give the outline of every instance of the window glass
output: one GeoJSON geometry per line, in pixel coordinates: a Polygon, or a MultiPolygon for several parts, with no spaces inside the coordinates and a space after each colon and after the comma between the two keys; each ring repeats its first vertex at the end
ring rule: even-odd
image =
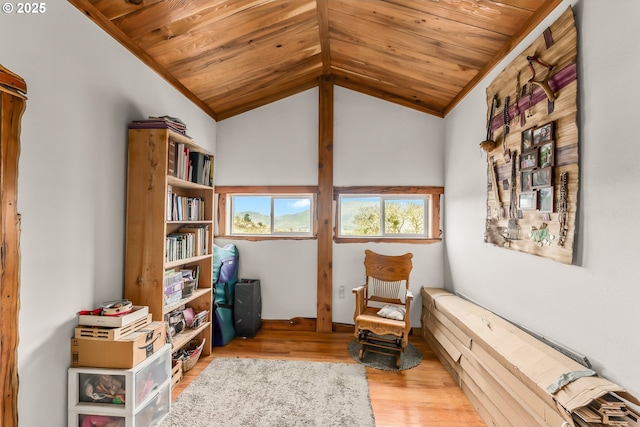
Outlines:
{"type": "Polygon", "coordinates": [[[232,223],[232,234],[271,234],[271,197],[267,196],[233,196],[231,205],[233,222],[232,223]]]}
{"type": "Polygon", "coordinates": [[[412,235],[425,235],[424,221],[425,217],[425,201],[422,199],[392,199],[384,201],[385,234],[412,235]]]}
{"type": "Polygon", "coordinates": [[[312,207],[312,197],[305,195],[301,196],[247,195],[232,195],[231,200],[231,209],[232,225],[231,234],[238,235],[276,235],[281,234],[308,235],[312,233],[311,211],[312,207]]]}
{"type": "Polygon", "coordinates": [[[311,197],[298,197],[294,198],[286,197],[274,197],[273,201],[274,225],[273,229],[275,233],[311,233],[311,197]]]}
{"type": "Polygon", "coordinates": [[[381,216],[380,207],[380,197],[340,197],[340,235],[345,236],[376,236],[380,235],[380,220],[381,216]]]}
{"type": "Polygon", "coordinates": [[[339,237],[415,237],[426,238],[428,233],[425,220],[428,216],[429,196],[422,195],[414,197],[400,196],[344,195],[339,197],[339,237]]]}

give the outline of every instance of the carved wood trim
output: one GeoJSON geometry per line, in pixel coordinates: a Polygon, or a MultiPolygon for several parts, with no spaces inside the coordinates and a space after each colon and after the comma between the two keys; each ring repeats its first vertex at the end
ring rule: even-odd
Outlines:
{"type": "MultiPolygon", "coordinates": [[[[0,237],[0,291],[1,295],[0,306],[0,376],[2,383],[3,396],[0,400],[0,426],[18,426],[17,396],[19,380],[18,376],[17,355],[19,336],[18,324],[20,303],[20,216],[17,210],[17,189],[20,142],[21,119],[26,107],[26,97],[4,85],[0,91],[0,237]]],[[[7,74],[26,91],[26,85],[22,79],[0,66],[0,74],[7,74]]]]}

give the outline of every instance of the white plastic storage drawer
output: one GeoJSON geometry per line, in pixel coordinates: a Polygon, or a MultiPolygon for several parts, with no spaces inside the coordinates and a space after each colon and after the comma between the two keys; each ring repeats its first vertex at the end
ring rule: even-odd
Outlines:
{"type": "Polygon", "coordinates": [[[68,427],[86,427],[103,426],[107,425],[110,427],[155,427],[169,413],[171,401],[171,388],[168,382],[159,392],[155,393],[152,398],[141,407],[139,411],[133,414],[119,415],[112,414],[101,411],[85,410],[85,408],[78,410],[70,410],[68,413],[68,427]]]}
{"type": "Polygon", "coordinates": [[[85,368],[87,367],[69,368],[68,375],[69,384],[68,395],[68,410],[86,413],[101,413],[124,416],[136,413],[165,385],[170,383],[171,371],[171,345],[165,345],[162,349],[133,368],[127,369],[85,368]]]}

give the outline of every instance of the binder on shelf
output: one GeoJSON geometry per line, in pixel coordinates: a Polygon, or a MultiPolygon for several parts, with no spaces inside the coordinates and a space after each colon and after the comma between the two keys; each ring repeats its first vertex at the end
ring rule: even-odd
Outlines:
{"type": "Polygon", "coordinates": [[[203,183],[203,179],[204,162],[205,158],[203,154],[195,151],[189,154],[189,158],[192,166],[192,174],[191,181],[201,184],[203,183]]]}

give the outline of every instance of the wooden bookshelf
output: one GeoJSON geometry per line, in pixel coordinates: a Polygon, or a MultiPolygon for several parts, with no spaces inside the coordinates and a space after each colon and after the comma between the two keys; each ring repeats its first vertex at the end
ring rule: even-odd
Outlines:
{"type": "MultiPolygon", "coordinates": [[[[212,319],[213,205],[214,190],[212,178],[213,170],[213,155],[197,145],[188,137],[169,129],[129,129],[126,228],[125,297],[137,305],[148,306],[154,321],[162,321],[169,312],[182,306],[191,307],[198,313],[206,309],[212,319]],[[204,254],[189,254],[167,261],[167,235],[180,232],[182,227],[208,227],[204,254]],[[199,275],[197,285],[192,295],[165,305],[164,277],[166,271],[199,266],[199,275]],[[196,179],[178,167],[179,161],[175,154],[176,147],[189,153],[198,153],[210,160],[211,167],[205,179],[196,179]],[[182,217],[176,219],[170,207],[174,206],[172,193],[185,199],[197,199],[199,208],[192,218],[184,212],[182,217]]],[[[193,329],[188,328],[173,337],[173,352],[183,347],[193,339],[207,339],[202,355],[211,354],[212,338],[212,323],[208,321],[193,329]]]]}

